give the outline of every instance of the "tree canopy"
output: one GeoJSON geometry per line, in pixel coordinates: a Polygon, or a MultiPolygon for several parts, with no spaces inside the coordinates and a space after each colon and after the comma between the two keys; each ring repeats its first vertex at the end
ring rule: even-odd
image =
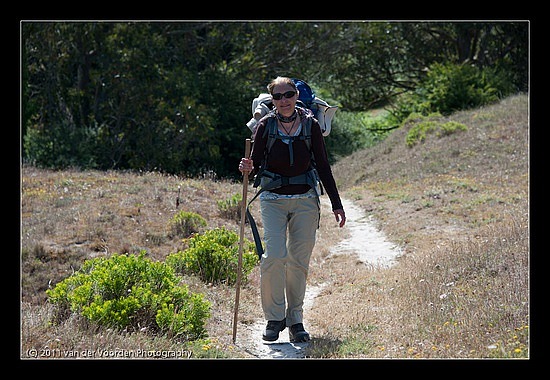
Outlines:
{"type": "Polygon", "coordinates": [[[129,21],[125,22],[21,22],[22,123],[21,128],[23,161],[42,166],[57,168],[72,166],[85,168],[154,170],[193,176],[211,173],[223,177],[236,175],[235,166],[243,152],[243,140],[251,135],[245,125],[250,118],[250,103],[274,76],[283,75],[305,79],[322,98],[352,113],[389,105],[401,94],[415,91],[433,64],[449,62],[483,68],[493,68],[504,71],[514,91],[528,91],[529,22],[362,22],[304,21],[218,22],[214,21],[166,22],[129,21]]]}

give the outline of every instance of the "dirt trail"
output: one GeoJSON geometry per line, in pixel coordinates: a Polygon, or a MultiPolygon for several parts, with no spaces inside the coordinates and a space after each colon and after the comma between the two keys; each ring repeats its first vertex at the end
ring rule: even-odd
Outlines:
{"type": "Polygon", "coordinates": [[[343,254],[356,254],[360,260],[365,263],[380,267],[388,267],[394,264],[396,258],[400,253],[399,248],[392,243],[388,241],[383,233],[377,230],[370,218],[357,206],[351,201],[345,199],[342,200],[347,217],[346,226],[351,232],[351,236],[341,242],[330,250],[332,255],[343,254]]]}
{"type": "MultiPolygon", "coordinates": [[[[344,254],[357,255],[360,260],[366,263],[381,267],[387,267],[393,265],[400,252],[398,248],[386,239],[383,233],[377,230],[361,208],[357,206],[350,200],[342,199],[347,219],[346,226],[350,231],[350,236],[332,248],[330,256],[344,254]]],[[[263,359],[299,359],[304,358],[304,350],[309,343],[289,343],[288,328],[281,332],[279,339],[274,342],[263,342],[261,336],[266,322],[262,319],[250,325],[239,327],[240,331],[236,341],[237,346],[246,346],[242,348],[254,358],[263,359]]],[[[308,285],[304,302],[304,313],[311,309],[316,297],[328,283],[315,286],[308,285]]],[[[324,198],[321,206],[327,210],[322,212],[330,212],[330,206],[324,198]]],[[[306,327],[313,336],[315,332],[311,327],[306,327]]]]}

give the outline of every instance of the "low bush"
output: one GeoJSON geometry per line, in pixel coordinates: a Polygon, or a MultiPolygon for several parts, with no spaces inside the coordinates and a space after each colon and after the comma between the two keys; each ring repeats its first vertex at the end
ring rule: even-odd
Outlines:
{"type": "Polygon", "coordinates": [[[187,286],[180,284],[181,279],[169,265],[145,258],[145,252],[136,255],[114,255],[108,258],[103,257],[86,260],[80,270],[59,283],[53,288],[46,291],[50,302],[57,307],[56,316],[57,320],[66,318],[74,312],[93,322],[103,326],[133,331],[146,330],[163,333],[171,337],[183,337],[188,340],[200,339],[206,335],[205,324],[210,315],[210,303],[203,299],[203,295],[190,292],[187,286]]]}
{"type": "Polygon", "coordinates": [[[220,213],[223,217],[228,219],[233,220],[239,221],[241,216],[242,194],[236,193],[229,198],[224,200],[218,200],[217,203],[220,213]]]}
{"type": "Polygon", "coordinates": [[[186,238],[190,236],[195,233],[200,232],[201,228],[205,227],[207,224],[206,220],[202,216],[198,214],[193,212],[189,212],[182,210],[177,213],[170,219],[169,224],[170,228],[170,232],[172,236],[177,236],[186,238]]]}
{"type": "MultiPolygon", "coordinates": [[[[206,231],[204,234],[197,234],[187,240],[189,247],[185,250],[170,254],[166,259],[166,263],[172,267],[177,273],[198,275],[202,281],[209,283],[225,283],[228,285],[236,284],[239,247],[239,236],[223,227],[206,231]]],[[[243,246],[242,263],[242,278],[243,284],[247,282],[248,276],[258,261],[254,243],[245,238],[243,246]]]]}
{"type": "Polygon", "coordinates": [[[440,137],[450,135],[459,131],[463,131],[467,130],[467,126],[461,123],[455,121],[451,121],[443,123],[435,120],[422,117],[423,121],[416,124],[408,131],[406,138],[406,146],[411,147],[426,140],[428,134],[435,134],[436,137],[440,137]]]}

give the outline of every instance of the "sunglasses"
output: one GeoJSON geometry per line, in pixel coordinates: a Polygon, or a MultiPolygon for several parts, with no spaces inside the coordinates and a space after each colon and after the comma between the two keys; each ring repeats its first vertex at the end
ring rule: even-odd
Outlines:
{"type": "Polygon", "coordinates": [[[276,100],[280,100],[284,97],[283,96],[286,98],[291,98],[295,96],[296,92],[297,91],[288,91],[283,94],[284,93],[278,93],[272,94],[273,99],[276,100]]]}

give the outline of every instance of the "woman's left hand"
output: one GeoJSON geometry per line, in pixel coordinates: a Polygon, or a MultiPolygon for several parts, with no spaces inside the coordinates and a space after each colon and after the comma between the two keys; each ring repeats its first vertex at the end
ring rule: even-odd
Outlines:
{"type": "Polygon", "coordinates": [[[338,210],[333,210],[333,212],[335,216],[337,222],[339,222],[339,226],[340,228],[344,226],[346,221],[346,218],[345,213],[343,209],[336,209],[338,210]]]}

